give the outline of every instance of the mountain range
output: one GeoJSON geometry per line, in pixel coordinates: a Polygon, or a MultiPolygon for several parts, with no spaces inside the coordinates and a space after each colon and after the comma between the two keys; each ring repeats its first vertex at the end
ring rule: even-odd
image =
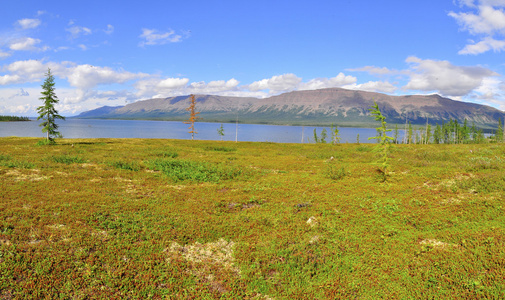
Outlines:
{"type": "MultiPolygon", "coordinates": [[[[462,123],[466,119],[468,123],[484,129],[496,128],[500,117],[503,121],[505,113],[497,109],[484,105],[453,100],[436,95],[417,95],[393,96],[380,93],[344,89],[340,88],[329,88],[316,90],[294,91],[266,98],[236,97],[209,95],[195,95],[196,101],[196,109],[204,122],[236,122],[258,124],[303,125],[326,126],[332,124],[340,126],[369,127],[377,124],[370,116],[369,110],[375,101],[389,124],[405,124],[409,122],[413,124],[439,124],[447,122],[451,119],[462,123]]],[[[139,101],[123,106],[112,107],[106,106],[82,113],[75,118],[129,119],[185,121],[190,117],[187,109],[190,103],[189,96],[182,96],[150,99],[139,101]]]]}

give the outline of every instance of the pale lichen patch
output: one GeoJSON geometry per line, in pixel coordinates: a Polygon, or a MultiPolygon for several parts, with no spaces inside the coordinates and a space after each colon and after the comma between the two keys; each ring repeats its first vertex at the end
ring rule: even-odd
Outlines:
{"type": "Polygon", "coordinates": [[[419,244],[432,247],[435,249],[443,250],[454,247],[458,247],[458,245],[449,243],[447,243],[433,239],[424,239],[419,242],[419,244]]]}
{"type": "Polygon", "coordinates": [[[19,170],[15,169],[11,170],[8,170],[4,175],[15,181],[37,181],[46,180],[50,178],[50,177],[42,175],[39,174],[40,170],[34,169],[35,170],[30,170],[28,174],[20,172],[19,170]]]}
{"type": "Polygon", "coordinates": [[[197,242],[191,245],[182,246],[176,242],[172,243],[169,248],[165,249],[166,252],[174,254],[179,254],[188,261],[198,263],[204,262],[221,265],[223,267],[240,273],[240,270],[233,266],[234,261],[233,252],[234,241],[227,242],[225,239],[221,239],[213,243],[211,242],[203,244],[197,242]]]}

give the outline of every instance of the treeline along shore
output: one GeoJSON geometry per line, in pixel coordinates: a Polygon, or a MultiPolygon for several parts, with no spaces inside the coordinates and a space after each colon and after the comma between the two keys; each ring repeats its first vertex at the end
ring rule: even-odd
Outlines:
{"type": "Polygon", "coordinates": [[[12,116],[0,115],[0,121],[6,122],[11,121],[29,121],[31,120],[27,117],[19,116],[12,116]]]}

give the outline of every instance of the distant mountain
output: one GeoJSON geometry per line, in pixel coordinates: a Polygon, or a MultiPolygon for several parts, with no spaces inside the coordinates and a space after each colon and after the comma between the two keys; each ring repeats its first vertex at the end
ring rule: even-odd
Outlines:
{"type": "Polygon", "coordinates": [[[104,106],[102,107],[84,112],[75,117],[78,118],[106,118],[106,116],[112,112],[113,112],[118,109],[123,107],[125,106],[104,106]]]}
{"type": "MultiPolygon", "coordinates": [[[[375,126],[376,122],[370,117],[369,108],[376,101],[389,124],[404,124],[408,122],[415,124],[424,124],[428,121],[432,124],[445,122],[451,119],[462,122],[466,119],[470,123],[482,128],[496,128],[499,118],[503,119],[505,113],[489,106],[453,100],[436,95],[422,95],[394,96],[378,93],[343,89],[339,88],[331,88],[318,90],[296,91],[262,99],[247,97],[234,97],[207,95],[195,95],[197,103],[196,107],[205,122],[234,122],[238,118],[239,122],[250,123],[289,125],[326,125],[335,124],[339,126],[375,126]]],[[[103,107],[80,114],[76,118],[138,119],[167,120],[183,121],[188,119],[189,115],[186,109],[189,105],[189,96],[177,96],[179,97],[159,98],[140,101],[120,107],[103,107]]]]}

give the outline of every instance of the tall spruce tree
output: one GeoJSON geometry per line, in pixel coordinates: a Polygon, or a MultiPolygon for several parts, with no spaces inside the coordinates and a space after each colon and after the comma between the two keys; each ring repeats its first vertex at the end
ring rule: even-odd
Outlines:
{"type": "Polygon", "coordinates": [[[55,86],[54,77],[49,68],[46,74],[45,73],[46,78],[42,86],[43,91],[41,93],[42,97],[38,98],[43,101],[43,105],[38,107],[37,111],[39,114],[37,120],[42,119],[43,121],[39,126],[43,127],[41,131],[46,133],[46,142],[50,143],[54,143],[54,138],[62,137],[61,133],[57,130],[59,126],[55,123],[56,119],[60,119],[65,120],[65,117],[59,115],[57,110],[53,106],[59,102],[58,98],[55,93],[55,86]]]}

